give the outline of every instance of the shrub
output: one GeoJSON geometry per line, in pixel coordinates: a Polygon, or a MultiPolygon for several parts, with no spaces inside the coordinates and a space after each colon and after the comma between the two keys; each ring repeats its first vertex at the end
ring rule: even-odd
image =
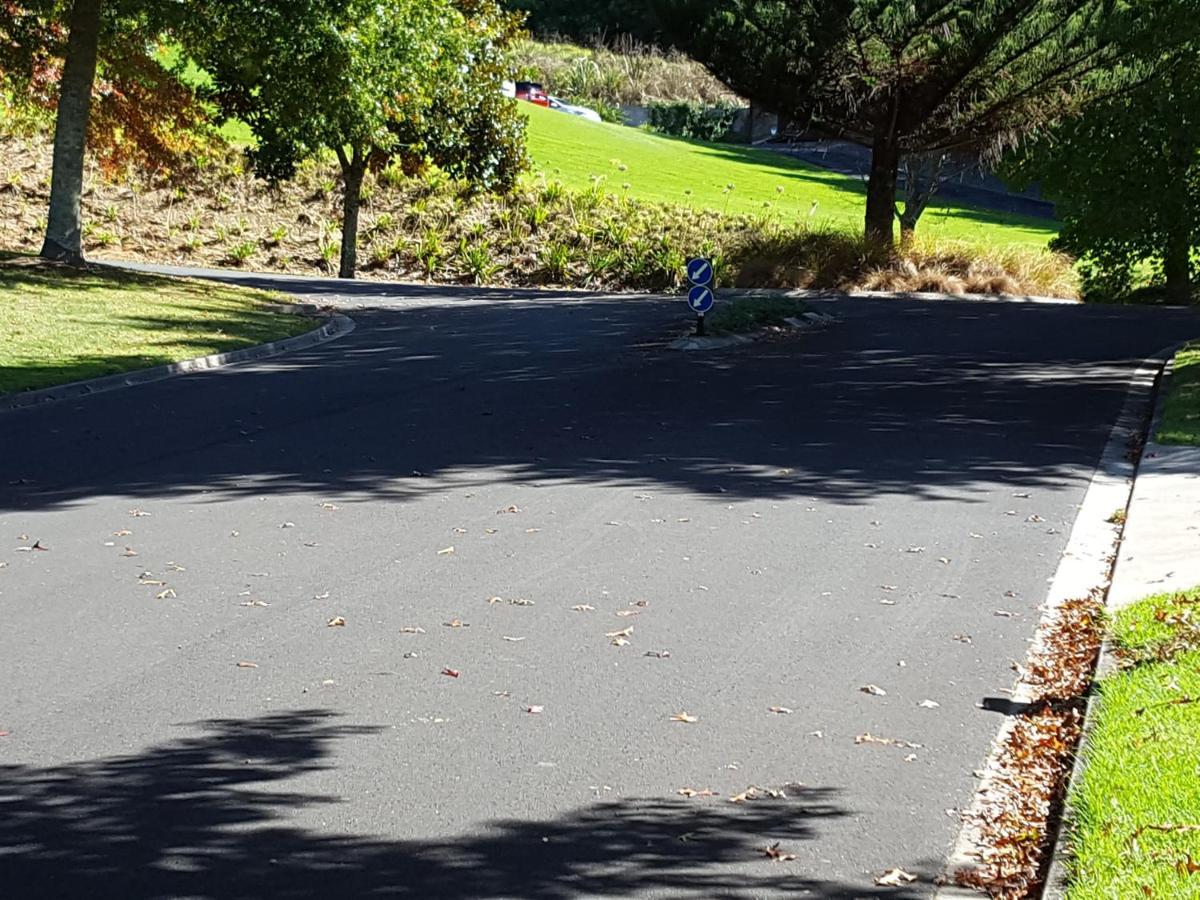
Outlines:
{"type": "Polygon", "coordinates": [[[739,109],[736,105],[726,103],[711,105],[689,101],[651,103],[648,108],[650,129],[671,136],[713,142],[719,142],[727,137],[739,109]]]}

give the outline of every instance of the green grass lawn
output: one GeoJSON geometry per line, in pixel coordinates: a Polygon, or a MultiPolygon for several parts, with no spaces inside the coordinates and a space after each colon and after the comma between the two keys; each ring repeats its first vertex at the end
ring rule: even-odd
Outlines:
{"type": "Polygon", "coordinates": [[[1200,445],[1200,342],[1194,342],[1177,353],[1170,383],[1170,391],[1164,402],[1162,419],[1156,436],[1157,440],[1164,443],[1200,445]]]}
{"type": "MultiPolygon", "coordinates": [[[[522,103],[529,120],[528,145],[535,174],[577,189],[590,187],[598,177],[608,191],[641,199],[734,213],[776,216],[783,222],[802,220],[861,230],[865,206],[865,189],[860,180],[812,166],[777,153],[736,145],[711,144],[656,135],[647,131],[586,120],[522,103]]],[[[1057,230],[1054,222],[953,205],[929,208],[918,226],[919,233],[980,243],[1044,246],[1057,230]]]]}
{"type": "Polygon", "coordinates": [[[254,345],[314,329],[312,319],[274,313],[262,305],[273,297],[262,292],[201,282],[103,269],[75,270],[0,251],[0,394],[42,387],[146,367],[254,345]]]}
{"type": "Polygon", "coordinates": [[[1068,900],[1110,900],[1145,897],[1181,900],[1200,896],[1200,871],[1191,872],[1188,865],[1200,863],[1200,688],[1200,592],[1200,588],[1179,594],[1152,596],[1116,614],[1112,639],[1127,668],[1101,680],[1094,727],[1085,754],[1086,768],[1069,801],[1077,816],[1071,845],[1074,857],[1068,900]]]}

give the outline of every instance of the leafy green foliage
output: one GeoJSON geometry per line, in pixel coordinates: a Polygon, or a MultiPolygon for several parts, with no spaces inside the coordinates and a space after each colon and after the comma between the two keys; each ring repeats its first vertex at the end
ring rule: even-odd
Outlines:
{"type": "Polygon", "coordinates": [[[739,109],[735,104],[719,104],[714,106],[688,101],[649,103],[649,124],[654,131],[671,136],[714,142],[726,140],[739,109]]]}
{"type": "Polygon", "coordinates": [[[1177,303],[1191,300],[1192,253],[1200,238],[1200,53],[1196,53],[1161,77],[1095,106],[1080,118],[1066,122],[1010,163],[1010,176],[1020,182],[1039,181],[1054,200],[1064,224],[1055,244],[1080,258],[1087,293],[1095,298],[1120,299],[1132,294],[1146,274],[1177,303]]]}
{"type": "Polygon", "coordinates": [[[706,0],[654,0],[662,21],[673,27],[672,36],[733,89],[805,127],[852,138],[872,147],[873,160],[867,207],[867,236],[891,243],[898,163],[903,154],[955,149],[995,155],[1032,130],[1076,112],[1087,101],[1112,85],[1108,72],[1138,40],[1152,36],[1161,50],[1179,34],[1165,29],[1156,12],[1167,7],[1174,16],[1196,0],[1151,0],[1133,5],[1104,0],[706,0]]]}

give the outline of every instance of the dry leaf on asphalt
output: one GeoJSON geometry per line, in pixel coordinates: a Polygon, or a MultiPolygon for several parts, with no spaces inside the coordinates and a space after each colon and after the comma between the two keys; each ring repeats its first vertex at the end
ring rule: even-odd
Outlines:
{"type": "Polygon", "coordinates": [[[460,677],[460,671],[449,667],[442,668],[441,674],[451,677],[456,678],[460,677]]]}
{"type": "Polygon", "coordinates": [[[1033,523],[1042,523],[1046,521],[1042,516],[1035,514],[1028,516],[1026,521],[1033,523]]]}
{"type": "Polygon", "coordinates": [[[535,605],[535,601],[529,600],[525,598],[514,598],[509,600],[510,605],[521,606],[531,606],[535,605]]]}
{"type": "Polygon", "coordinates": [[[793,709],[781,706],[772,706],[767,708],[769,712],[779,714],[793,714],[793,709]]]}
{"type": "Polygon", "coordinates": [[[456,527],[452,529],[453,533],[458,534],[467,534],[467,529],[456,527]]]}
{"type": "Polygon", "coordinates": [[[485,528],[484,530],[486,534],[490,535],[498,533],[498,529],[492,528],[485,528]]]}
{"type": "Polygon", "coordinates": [[[330,591],[326,591],[318,595],[314,595],[313,599],[317,600],[321,600],[328,599],[330,595],[330,591]]]}
{"type": "Polygon", "coordinates": [[[678,794],[688,798],[701,797],[712,797],[719,796],[719,794],[707,788],[698,790],[690,787],[684,787],[677,790],[678,794]]]}
{"type": "Polygon", "coordinates": [[[469,627],[469,623],[464,622],[460,619],[456,618],[443,623],[445,627],[458,628],[469,627]]]}
{"type": "Polygon", "coordinates": [[[426,634],[425,629],[418,626],[413,626],[404,626],[400,628],[400,633],[411,634],[426,634]]]}
{"type": "Polygon", "coordinates": [[[327,627],[341,627],[346,625],[346,620],[341,616],[336,616],[331,618],[327,622],[327,627]]]}
{"type": "Polygon", "coordinates": [[[921,700],[917,705],[921,708],[932,709],[940,708],[940,704],[937,702],[930,699],[921,700]]]}
{"type": "Polygon", "coordinates": [[[760,853],[775,862],[781,862],[792,861],[797,858],[796,854],[781,851],[779,841],[766,847],[760,848],[760,853]]]}
{"type": "Polygon", "coordinates": [[[624,637],[614,637],[610,642],[612,645],[620,647],[621,646],[626,646],[631,644],[631,641],[624,637]]]}
{"type": "Polygon", "coordinates": [[[876,684],[866,684],[859,688],[860,691],[875,696],[886,696],[887,692],[876,684]]]}
{"type": "Polygon", "coordinates": [[[165,586],[167,582],[148,577],[150,573],[143,573],[138,579],[138,584],[146,586],[165,586]]]}
{"type": "Polygon", "coordinates": [[[134,508],[129,510],[129,515],[135,517],[146,517],[151,516],[151,513],[145,511],[139,508],[134,508]]]}
{"type": "Polygon", "coordinates": [[[947,557],[939,557],[938,562],[942,564],[948,564],[952,561],[947,557]]]}
{"type": "Polygon", "coordinates": [[[125,557],[135,557],[139,554],[132,547],[126,546],[122,554],[125,557]]]}
{"type": "Polygon", "coordinates": [[[126,529],[123,529],[113,532],[113,536],[120,536],[120,537],[132,535],[132,531],[126,529]]]}
{"type": "Polygon", "coordinates": [[[254,662],[246,660],[243,660],[236,663],[236,666],[240,668],[259,668],[258,664],[254,662]]]}
{"type": "Polygon", "coordinates": [[[289,521],[285,521],[278,526],[282,529],[291,528],[295,527],[294,523],[289,521]]]}
{"type": "Polygon", "coordinates": [[[1001,609],[993,610],[993,616],[998,617],[1011,618],[1015,616],[1013,612],[1001,609]]]}
{"type": "Polygon", "coordinates": [[[503,514],[508,513],[513,514],[522,512],[521,508],[515,505],[510,505],[497,511],[497,514],[503,514]]]}
{"type": "Polygon", "coordinates": [[[454,546],[450,546],[437,551],[437,555],[443,555],[454,554],[455,550],[454,546]]]}
{"type": "Polygon", "coordinates": [[[855,744],[876,744],[892,746],[896,746],[909,749],[920,749],[923,745],[905,740],[878,736],[866,733],[855,736],[854,740],[855,744]]]}
{"type": "Polygon", "coordinates": [[[596,607],[586,604],[580,604],[570,607],[574,611],[581,612],[585,612],[594,611],[596,607]]]}
{"type": "Polygon", "coordinates": [[[155,599],[173,599],[177,597],[176,592],[172,589],[168,588],[155,595],[155,599]]]}
{"type": "Polygon", "coordinates": [[[671,657],[671,652],[668,650],[659,650],[655,651],[647,651],[644,656],[661,659],[666,659],[671,657]]]}
{"type": "Polygon", "coordinates": [[[901,868],[893,868],[887,870],[875,879],[875,884],[880,886],[899,887],[917,880],[917,876],[907,872],[901,868]]]}
{"type": "Polygon", "coordinates": [[[699,721],[698,717],[691,715],[686,712],[681,712],[675,714],[670,717],[671,721],[686,723],[695,723],[699,721]]]}
{"type": "Polygon", "coordinates": [[[637,616],[641,613],[637,610],[619,610],[614,614],[618,617],[630,617],[637,616]]]}
{"type": "Polygon", "coordinates": [[[319,504],[319,508],[333,511],[341,508],[332,502],[324,501],[319,504]]]}
{"type": "Polygon", "coordinates": [[[511,636],[503,635],[502,640],[509,642],[520,642],[526,639],[524,636],[516,637],[518,636],[511,636]]]}
{"type": "Polygon", "coordinates": [[[970,635],[964,634],[952,634],[952,639],[956,641],[968,644],[972,644],[972,639],[970,635]]]}
{"type": "Polygon", "coordinates": [[[926,547],[920,546],[911,546],[902,551],[908,553],[918,553],[925,552],[926,547]]]}
{"type": "Polygon", "coordinates": [[[626,637],[631,636],[634,630],[632,626],[631,626],[621,630],[609,632],[604,635],[609,638],[626,637]]]}
{"type": "Polygon", "coordinates": [[[264,608],[269,606],[270,604],[261,600],[251,600],[240,603],[240,605],[247,607],[260,607],[264,608]]]}
{"type": "Polygon", "coordinates": [[[537,705],[530,705],[525,707],[525,711],[530,714],[539,714],[543,712],[545,706],[537,705]]]}

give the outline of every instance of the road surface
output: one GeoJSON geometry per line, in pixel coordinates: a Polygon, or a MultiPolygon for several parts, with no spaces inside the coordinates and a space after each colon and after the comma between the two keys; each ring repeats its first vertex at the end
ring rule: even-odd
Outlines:
{"type": "Polygon", "coordinates": [[[670,352],[663,342],[687,321],[682,301],[292,281],[294,293],[340,306],[358,322],[351,336],[290,356],[0,415],[0,675],[0,880],[7,896],[24,897],[775,898],[927,897],[999,723],[1003,699],[1132,371],[1143,357],[1200,329],[1187,312],[1004,304],[843,301],[827,305],[842,321],[825,331],[711,355],[670,352]],[[906,889],[875,888],[874,877],[895,866],[922,877],[906,889]],[[795,859],[774,862],[759,851],[775,843],[795,859]],[[899,743],[855,743],[867,734],[899,743]]]}

